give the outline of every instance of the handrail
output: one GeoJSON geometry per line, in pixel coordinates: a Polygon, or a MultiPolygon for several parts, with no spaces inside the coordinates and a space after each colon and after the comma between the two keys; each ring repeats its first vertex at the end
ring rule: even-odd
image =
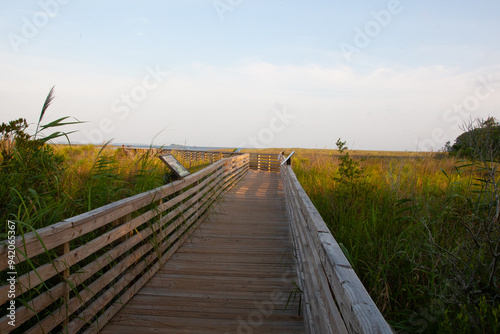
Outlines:
{"type": "Polygon", "coordinates": [[[264,171],[275,172],[279,172],[280,164],[280,155],[271,153],[250,153],[250,169],[264,171]]]}
{"type": "MultiPolygon", "coordinates": [[[[281,163],[280,167],[287,163],[295,153],[295,151],[292,151],[281,163]]],[[[288,164],[290,164],[289,162],[288,164]]]]}
{"type": "Polygon", "coordinates": [[[391,329],[354,271],[346,257],[318,212],[297,179],[290,165],[281,164],[281,174],[284,185],[288,212],[290,217],[292,240],[297,261],[296,269],[299,280],[299,287],[303,293],[303,308],[306,327],[309,333],[392,333],[391,329]]]}
{"type": "MultiPolygon", "coordinates": [[[[17,278],[15,285],[15,295],[24,299],[24,305],[16,308],[15,321],[16,327],[9,325],[8,314],[0,318],[0,333],[8,333],[17,329],[25,333],[47,333],[53,331],[68,333],[97,333],[121,307],[148,281],[182,244],[202,221],[212,204],[247,173],[249,166],[249,154],[244,154],[221,160],[200,171],[156,189],[119,201],[17,237],[15,243],[17,257],[15,265],[33,269],[17,278]],[[70,245],[85,237],[87,242],[71,250],[70,245]],[[39,323],[29,328],[28,321],[36,316],[39,323]]],[[[10,284],[0,286],[0,306],[12,299],[9,292],[12,288],[10,284]]],[[[0,246],[0,256],[7,260],[8,248],[4,240],[0,246]]],[[[8,261],[0,261],[0,270],[6,269],[8,261]]]]}

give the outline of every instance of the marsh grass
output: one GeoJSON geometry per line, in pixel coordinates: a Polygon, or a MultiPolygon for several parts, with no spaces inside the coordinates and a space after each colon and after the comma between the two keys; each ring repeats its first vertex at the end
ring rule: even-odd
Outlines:
{"type": "Polygon", "coordinates": [[[477,224],[485,203],[481,182],[473,182],[480,177],[480,169],[442,154],[388,156],[376,155],[357,157],[352,153],[352,160],[359,164],[361,174],[359,178],[345,183],[342,178],[342,157],[337,153],[317,155],[299,151],[292,165],[297,177],[329,227],[368,291],[386,318],[396,330],[414,333],[454,332],[473,333],[492,333],[500,331],[497,318],[500,314],[498,269],[489,270],[487,277],[495,281],[488,289],[482,289],[486,274],[485,270],[495,262],[485,249],[485,245],[475,247],[478,242],[464,226],[477,224]],[[476,289],[476,294],[464,290],[455,278],[460,277],[460,271],[474,272],[468,276],[470,287],[476,289]],[[477,203],[471,206],[466,203],[477,203]]]}

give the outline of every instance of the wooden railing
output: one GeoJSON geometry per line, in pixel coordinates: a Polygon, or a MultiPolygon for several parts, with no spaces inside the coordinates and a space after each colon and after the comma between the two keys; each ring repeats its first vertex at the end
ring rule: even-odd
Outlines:
{"type": "Polygon", "coordinates": [[[280,172],[280,165],[279,154],[255,153],[250,153],[250,167],[251,169],[267,171],[276,172],[280,172]]]}
{"type": "Polygon", "coordinates": [[[223,159],[232,157],[243,154],[241,153],[230,152],[216,151],[202,151],[184,150],[162,149],[161,152],[164,153],[170,153],[174,155],[177,159],[186,163],[185,167],[189,167],[189,165],[197,165],[205,163],[212,163],[223,159]]]}
{"type": "MultiPolygon", "coordinates": [[[[23,333],[48,333],[52,331],[66,333],[97,333],[119,309],[146,283],[183,243],[201,222],[209,207],[240,178],[245,175],[249,167],[249,154],[244,154],[221,160],[202,170],[177,181],[151,191],[128,198],[17,237],[15,243],[17,255],[16,266],[30,269],[16,280],[15,288],[8,284],[0,287],[0,304],[5,306],[12,298],[8,291],[14,290],[19,302],[23,299],[23,306],[17,307],[15,314],[15,328],[8,324],[10,320],[7,314],[0,319],[0,333],[8,333],[14,330],[23,333]]],[[[0,247],[0,257],[8,259],[8,244],[4,241],[0,247]]],[[[0,271],[7,269],[7,260],[0,262],[0,271]]]]}
{"type": "Polygon", "coordinates": [[[306,327],[309,333],[325,334],[330,333],[392,333],[392,331],[356,274],[323,220],[297,179],[290,165],[284,164],[280,167],[287,201],[287,208],[290,217],[292,239],[296,257],[297,271],[299,279],[299,286],[303,294],[303,309],[306,327]]]}
{"type": "MultiPolygon", "coordinates": [[[[183,161],[188,166],[194,164],[207,163],[220,160],[221,159],[243,154],[238,152],[203,151],[181,150],[162,150],[163,153],[171,153],[179,159],[183,161]]],[[[280,171],[280,165],[279,154],[261,153],[250,153],[250,169],[265,171],[278,172],[280,171]]]]}

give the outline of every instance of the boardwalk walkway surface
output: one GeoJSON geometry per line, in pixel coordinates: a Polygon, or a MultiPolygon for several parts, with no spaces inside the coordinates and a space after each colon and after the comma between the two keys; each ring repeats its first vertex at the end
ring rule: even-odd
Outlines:
{"type": "Polygon", "coordinates": [[[237,187],[226,194],[217,215],[213,215],[196,230],[190,238],[143,288],[123,307],[103,329],[101,333],[285,333],[305,333],[303,320],[299,313],[298,297],[293,304],[293,293],[295,289],[296,275],[292,263],[293,257],[283,189],[279,174],[250,170],[237,187]],[[290,295],[292,300],[287,304],[290,295]]]}

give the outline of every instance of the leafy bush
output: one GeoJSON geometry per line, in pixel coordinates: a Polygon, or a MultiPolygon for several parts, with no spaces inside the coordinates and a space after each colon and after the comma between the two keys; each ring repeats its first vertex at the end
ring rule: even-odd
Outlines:
{"type": "Polygon", "coordinates": [[[486,119],[479,119],[466,123],[463,127],[464,132],[459,136],[449,150],[454,153],[458,154],[459,156],[468,158],[474,160],[488,161],[496,160],[496,161],[500,160],[500,124],[493,116],[486,119]]]}
{"type": "Polygon", "coordinates": [[[67,136],[72,132],[50,131],[63,126],[81,123],[77,121],[67,121],[69,117],[65,117],[43,124],[45,114],[53,99],[53,87],[45,100],[34,134],[28,134],[28,122],[23,118],[0,125],[0,216],[5,223],[8,219],[17,221],[22,226],[35,229],[55,223],[72,216],[104,205],[163,185],[163,178],[167,169],[157,158],[152,149],[135,151],[109,148],[107,143],[100,148],[89,145],[75,147],[50,144],[51,140],[67,136]]]}
{"type": "Polygon", "coordinates": [[[40,115],[35,134],[31,135],[27,133],[28,124],[25,119],[19,119],[0,125],[0,215],[4,222],[8,219],[23,220],[36,213],[36,219],[27,219],[34,223],[45,221],[56,222],[61,216],[61,211],[55,207],[63,207],[59,204],[66,202],[68,198],[61,187],[61,181],[65,167],[64,159],[62,155],[56,152],[52,146],[48,145],[48,141],[67,135],[67,133],[57,131],[42,137],[42,131],[65,125],[76,124],[80,122],[65,122],[69,117],[64,117],[46,124],[41,124],[46,111],[53,99],[53,87],[47,96],[40,115]]]}

